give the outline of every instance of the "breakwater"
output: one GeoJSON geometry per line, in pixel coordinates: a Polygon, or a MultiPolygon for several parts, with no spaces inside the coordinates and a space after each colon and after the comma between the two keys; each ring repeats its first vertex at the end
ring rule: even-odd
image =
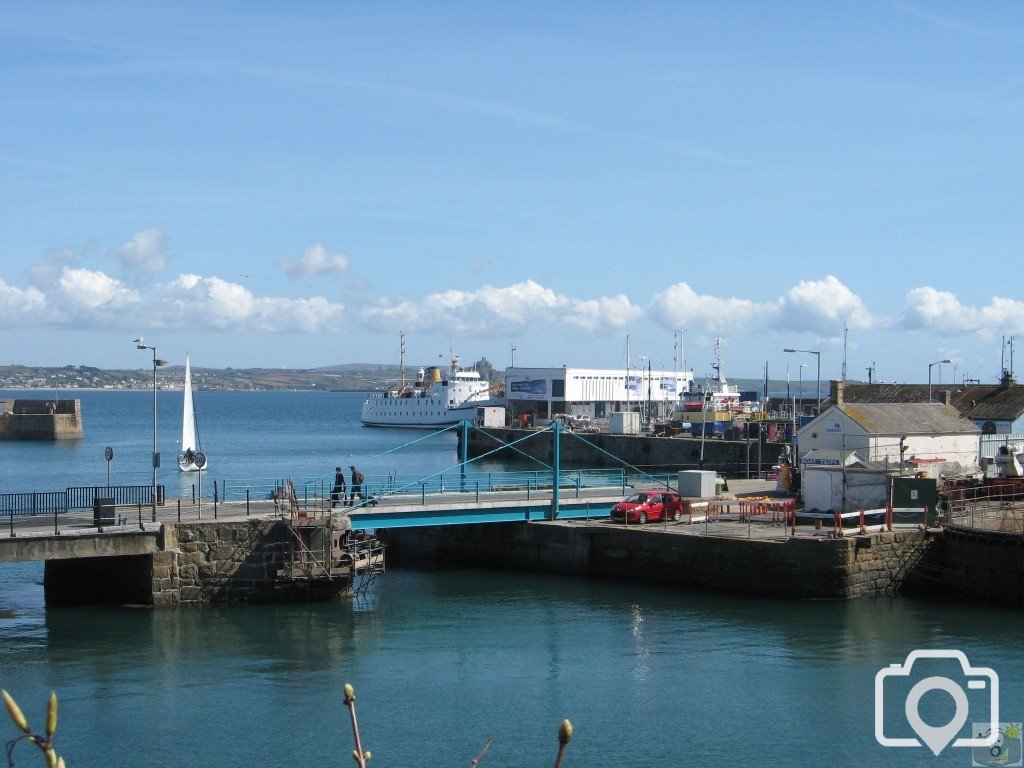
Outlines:
{"type": "Polygon", "coordinates": [[[652,528],[614,526],[603,523],[546,522],[542,523],[451,526],[388,531],[385,537],[391,555],[428,558],[440,563],[583,575],[747,594],[800,599],[841,600],[896,594],[932,546],[936,533],[912,529],[839,538],[816,537],[766,540],[700,535],[695,528],[683,533],[678,527],[663,531],[652,528]]]}
{"type": "Polygon", "coordinates": [[[82,439],[84,435],[81,412],[81,402],[77,399],[65,400],[19,399],[0,399],[0,440],[73,440],[82,439]]]}
{"type": "MultiPolygon", "coordinates": [[[[727,475],[756,477],[776,463],[785,448],[784,444],[752,438],[748,440],[726,440],[718,438],[662,437],[597,433],[575,433],[563,430],[560,437],[559,450],[561,464],[588,467],[621,467],[623,461],[649,472],[658,473],[700,468],[717,471],[727,475]]],[[[522,458],[523,454],[549,465],[553,460],[553,444],[551,431],[502,428],[476,428],[469,431],[468,454],[472,459],[499,449],[496,455],[506,459],[522,458]],[[518,441],[514,449],[500,448],[503,443],[518,441]],[[533,434],[533,439],[523,439],[533,434]]]]}

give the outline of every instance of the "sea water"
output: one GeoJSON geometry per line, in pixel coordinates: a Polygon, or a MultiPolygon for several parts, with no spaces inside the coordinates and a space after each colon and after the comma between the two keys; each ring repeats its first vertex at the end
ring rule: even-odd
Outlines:
{"type": "MultiPolygon", "coordinates": [[[[46,610],[42,602],[41,563],[0,565],[0,686],[16,695],[33,725],[42,726],[46,697],[55,690],[62,701],[57,744],[71,766],[244,766],[351,765],[352,737],[341,687],[354,684],[363,746],[373,752],[372,766],[465,766],[491,740],[481,767],[553,765],[560,720],[570,717],[576,730],[564,766],[734,765],[970,766],[971,749],[948,747],[936,758],[923,748],[881,747],[874,735],[876,673],[921,648],[962,650],[973,665],[998,672],[1001,721],[1024,719],[1024,642],[1020,612],[995,607],[888,599],[838,603],[772,601],[635,583],[510,572],[390,569],[352,601],[310,605],[209,607],[152,611],[93,608],[46,610]]],[[[211,393],[198,401],[205,447],[224,476],[328,473],[342,456],[358,463],[418,435],[360,428],[357,395],[318,393],[211,393]]],[[[142,393],[82,393],[86,438],[77,445],[0,443],[4,486],[43,491],[105,478],[104,446],[115,446],[114,482],[148,482],[152,402],[142,393]]],[[[412,448],[405,460],[389,454],[374,471],[444,468],[454,463],[455,441],[443,435],[412,448]]],[[[926,721],[940,725],[951,717],[949,702],[934,693],[919,706],[926,721]]],[[[173,453],[173,393],[161,393],[159,430],[169,432],[164,454],[173,453]]],[[[898,729],[906,697],[886,695],[886,725],[898,729]]],[[[970,718],[984,718],[984,697],[972,695],[970,718]]],[[[19,766],[37,764],[24,745],[14,753],[19,766]]],[[[0,737],[17,735],[0,711],[0,737]]],[[[162,467],[161,483],[176,476],[162,467]]]]}

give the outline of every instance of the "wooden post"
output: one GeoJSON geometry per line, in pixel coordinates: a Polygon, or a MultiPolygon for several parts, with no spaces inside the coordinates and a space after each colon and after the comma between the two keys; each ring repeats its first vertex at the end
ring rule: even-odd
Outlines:
{"type": "Polygon", "coordinates": [[[860,534],[866,534],[865,519],[865,511],[862,507],[859,511],[859,530],[860,534]]]}

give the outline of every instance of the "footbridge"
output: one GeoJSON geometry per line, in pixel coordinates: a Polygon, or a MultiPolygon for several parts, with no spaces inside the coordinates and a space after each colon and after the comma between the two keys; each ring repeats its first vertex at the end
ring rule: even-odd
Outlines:
{"type": "MultiPolygon", "coordinates": [[[[154,504],[148,487],[125,489],[118,487],[75,488],[60,492],[0,494],[0,562],[140,555],[162,550],[162,528],[168,525],[275,519],[285,523],[342,520],[345,528],[367,532],[396,528],[608,517],[612,506],[634,486],[675,488],[675,475],[653,476],[625,463],[617,469],[563,469],[560,465],[560,444],[565,435],[586,441],[555,423],[508,444],[494,438],[495,450],[469,460],[466,455],[470,422],[462,422],[439,432],[462,430],[460,461],[448,468],[422,477],[391,475],[367,477],[362,493],[349,504],[332,502],[329,476],[248,481],[213,481],[212,497],[164,499],[161,487],[154,504]],[[551,441],[551,465],[525,455],[538,469],[500,473],[476,469],[482,459],[501,450],[521,451],[516,445],[530,439],[551,441]]],[[[396,452],[439,433],[435,432],[371,457],[360,457],[360,463],[396,452]]]]}

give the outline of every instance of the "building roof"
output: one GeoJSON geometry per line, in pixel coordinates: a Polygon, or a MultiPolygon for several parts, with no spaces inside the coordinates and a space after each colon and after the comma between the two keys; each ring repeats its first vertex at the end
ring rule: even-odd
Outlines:
{"type": "Polygon", "coordinates": [[[932,434],[979,434],[980,430],[975,424],[961,415],[956,408],[943,403],[865,402],[845,403],[836,407],[871,434],[892,435],[932,434]]]}
{"type": "MultiPolygon", "coordinates": [[[[1024,415],[1024,387],[1011,379],[999,385],[983,384],[932,385],[932,402],[945,402],[948,393],[949,401],[964,417],[976,421],[1015,421],[1024,415]]],[[[928,384],[855,384],[847,382],[844,388],[843,403],[928,403],[928,384]]],[[[831,399],[822,406],[831,405],[831,399]]]]}

